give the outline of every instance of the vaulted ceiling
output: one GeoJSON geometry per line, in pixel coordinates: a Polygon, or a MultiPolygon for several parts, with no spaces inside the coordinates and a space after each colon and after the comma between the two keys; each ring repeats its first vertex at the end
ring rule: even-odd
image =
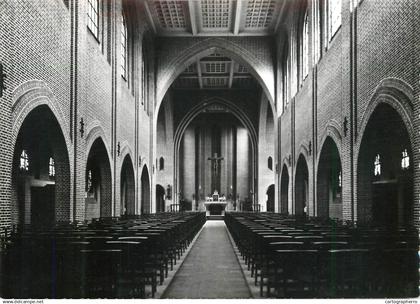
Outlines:
{"type": "Polygon", "coordinates": [[[282,11],[286,0],[145,0],[145,6],[149,21],[156,34],[160,36],[253,36],[257,35],[261,36],[273,34],[277,29],[282,11]]]}

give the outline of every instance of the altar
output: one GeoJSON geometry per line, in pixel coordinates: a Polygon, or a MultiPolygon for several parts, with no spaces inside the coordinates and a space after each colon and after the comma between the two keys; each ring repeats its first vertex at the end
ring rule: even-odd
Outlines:
{"type": "Polygon", "coordinates": [[[208,197],[206,197],[206,202],[205,200],[204,205],[206,209],[206,216],[216,215],[223,216],[225,215],[225,211],[227,203],[226,201],[226,197],[224,196],[220,196],[216,191],[212,196],[208,197]]]}

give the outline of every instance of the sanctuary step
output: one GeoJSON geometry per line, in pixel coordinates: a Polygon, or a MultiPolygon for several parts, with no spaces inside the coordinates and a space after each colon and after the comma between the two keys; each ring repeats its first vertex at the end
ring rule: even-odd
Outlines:
{"type": "Polygon", "coordinates": [[[224,216],[222,215],[208,215],[206,216],[207,220],[223,220],[224,218],[224,216]]]}

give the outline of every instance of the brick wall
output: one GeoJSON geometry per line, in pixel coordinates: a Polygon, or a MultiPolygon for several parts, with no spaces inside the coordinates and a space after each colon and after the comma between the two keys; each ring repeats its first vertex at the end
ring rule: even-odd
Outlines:
{"type": "MultiPolygon", "coordinates": [[[[289,106],[280,116],[280,145],[279,160],[284,159],[290,153],[296,162],[301,145],[312,140],[312,150],[314,154],[308,164],[310,175],[314,177],[314,184],[310,187],[316,192],[316,180],[319,155],[326,137],[331,136],[337,142],[343,169],[343,208],[342,213],[345,220],[357,219],[357,203],[360,197],[365,195],[357,190],[357,159],[361,139],[363,134],[359,134],[368,119],[367,114],[374,112],[371,108],[375,101],[380,83],[388,89],[389,79],[396,78],[399,85],[390,85],[396,87],[412,87],[407,95],[395,93],[396,98],[404,99],[394,102],[394,108],[400,108],[410,103],[406,123],[413,126],[409,132],[413,133],[412,140],[413,148],[418,146],[418,128],[415,122],[418,111],[418,76],[414,70],[418,69],[419,56],[415,46],[419,31],[415,25],[419,17],[419,11],[415,6],[415,1],[363,0],[354,13],[350,14],[348,1],[342,2],[342,25],[328,46],[322,50],[321,58],[312,71],[299,87],[289,106]],[[353,128],[355,131],[353,136],[351,132],[353,128]],[[405,102],[408,96],[409,101],[405,102]]],[[[297,42],[295,18],[297,7],[292,7],[288,9],[290,16],[282,29],[286,34],[278,35],[278,48],[282,47],[281,39],[289,37],[289,44],[297,42]]],[[[413,217],[418,225],[419,194],[418,183],[414,182],[415,202],[413,217]]],[[[418,149],[413,149],[414,180],[418,180],[418,149]]],[[[316,210],[316,196],[315,192],[310,199],[316,210]]]]}

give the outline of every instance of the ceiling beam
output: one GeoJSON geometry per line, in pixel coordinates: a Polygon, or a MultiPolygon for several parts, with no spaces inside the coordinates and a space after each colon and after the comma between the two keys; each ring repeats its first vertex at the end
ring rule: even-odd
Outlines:
{"type": "Polygon", "coordinates": [[[234,22],[234,32],[233,30],[234,35],[238,35],[239,34],[240,20],[241,19],[242,3],[244,1],[240,0],[237,0],[236,3],[235,21],[234,22]]]}
{"type": "Polygon", "coordinates": [[[229,81],[228,85],[229,89],[232,88],[233,80],[234,68],[235,62],[233,61],[231,61],[230,72],[229,77],[229,81]]]}
{"type": "Polygon", "coordinates": [[[146,14],[149,20],[149,22],[152,28],[154,34],[156,34],[157,33],[156,26],[154,22],[154,20],[151,13],[148,3],[148,1],[144,1],[145,11],[146,9],[146,14]]]}
{"type": "Polygon", "coordinates": [[[188,6],[190,23],[191,27],[192,35],[197,35],[198,31],[197,32],[196,16],[195,5],[194,0],[188,0],[188,6]]]}
{"type": "Polygon", "coordinates": [[[204,88],[203,87],[202,73],[201,68],[200,61],[198,58],[196,61],[198,76],[198,78],[200,89],[204,88]]]}

